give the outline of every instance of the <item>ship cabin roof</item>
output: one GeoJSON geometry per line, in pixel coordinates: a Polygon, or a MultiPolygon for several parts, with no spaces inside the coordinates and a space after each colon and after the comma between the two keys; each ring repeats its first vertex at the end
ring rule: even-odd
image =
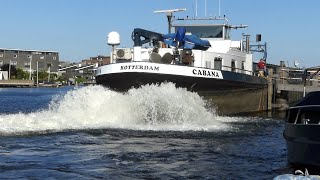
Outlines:
{"type": "Polygon", "coordinates": [[[173,24],[172,26],[176,32],[179,27],[185,27],[186,29],[186,34],[191,34],[197,36],[198,38],[212,40],[230,40],[231,38],[231,29],[245,28],[248,26],[246,25],[241,25],[233,26],[229,24],[228,25],[228,20],[225,18],[219,18],[199,19],[193,19],[187,18],[189,19],[178,19],[176,20],[181,20],[189,23],[183,24],[173,24]],[[217,20],[221,22],[219,23],[215,24],[212,24],[212,20],[217,20]],[[206,23],[202,22],[205,21],[206,23]],[[222,23],[221,20],[223,21],[222,23]]]}
{"type": "Polygon", "coordinates": [[[202,24],[187,24],[189,25],[184,24],[182,25],[173,25],[175,32],[176,32],[179,27],[185,27],[186,29],[186,34],[193,35],[194,35],[199,38],[204,39],[209,39],[207,38],[213,39],[211,38],[222,40],[229,40],[230,38],[230,29],[228,25],[224,25],[224,24],[219,25],[215,24],[216,25],[202,24]]]}

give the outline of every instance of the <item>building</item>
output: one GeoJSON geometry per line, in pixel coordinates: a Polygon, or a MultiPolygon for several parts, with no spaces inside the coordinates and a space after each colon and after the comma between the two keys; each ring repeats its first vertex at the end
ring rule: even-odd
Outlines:
{"type": "Polygon", "coordinates": [[[94,81],[95,77],[95,73],[97,67],[100,66],[111,63],[110,62],[110,56],[106,56],[98,55],[99,56],[91,57],[78,63],[61,63],[60,65],[59,74],[62,75],[71,81],[73,81],[76,77],[78,78],[80,77],[84,79],[88,82],[90,81],[94,81]]]}
{"type": "Polygon", "coordinates": [[[90,59],[86,60],[82,60],[81,64],[83,65],[81,66],[85,66],[93,64],[98,64],[98,66],[107,65],[105,64],[110,64],[110,56],[105,56],[99,55],[94,57],[90,57],[90,59]]]}
{"type": "Polygon", "coordinates": [[[48,71],[49,67],[51,72],[58,72],[59,66],[59,53],[55,51],[46,51],[34,50],[12,49],[8,49],[0,48],[0,67],[5,64],[10,64],[16,66],[16,68],[20,68],[25,70],[28,71],[30,70],[30,64],[31,66],[31,71],[36,71],[37,69],[37,62],[38,64],[39,71],[48,71]]]}
{"type": "Polygon", "coordinates": [[[97,55],[99,56],[91,57],[89,58],[91,59],[83,60],[81,61],[80,66],[82,66],[78,68],[78,72],[82,74],[82,77],[86,79],[87,81],[91,81],[95,79],[96,69],[99,65],[100,66],[107,64],[110,64],[110,58],[111,57],[107,56],[97,55]]]}

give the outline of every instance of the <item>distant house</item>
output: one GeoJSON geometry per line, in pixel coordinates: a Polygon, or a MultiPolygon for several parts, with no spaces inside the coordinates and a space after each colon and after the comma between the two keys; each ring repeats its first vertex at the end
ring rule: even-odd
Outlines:
{"type": "Polygon", "coordinates": [[[99,55],[94,57],[90,57],[90,59],[86,60],[82,60],[82,63],[81,61],[82,66],[90,65],[92,64],[96,64],[97,62],[98,66],[107,65],[105,64],[110,64],[110,56],[105,56],[99,55]]]}
{"type": "Polygon", "coordinates": [[[97,67],[100,66],[108,64],[110,64],[110,58],[111,57],[107,56],[97,55],[99,56],[91,57],[89,58],[91,59],[83,60],[81,62],[81,66],[82,67],[78,68],[80,73],[82,73],[82,77],[83,77],[88,80],[94,80],[95,78],[95,72],[97,67]]]}
{"type": "Polygon", "coordinates": [[[29,71],[31,66],[31,72],[36,71],[37,67],[37,62],[38,64],[39,71],[43,71],[42,70],[46,71],[50,68],[51,73],[52,72],[57,72],[59,68],[59,52],[55,51],[46,51],[34,50],[12,49],[8,49],[0,48],[0,67],[5,64],[10,64],[16,66],[16,68],[20,68],[29,71]]]}
{"type": "Polygon", "coordinates": [[[111,57],[107,56],[97,55],[99,56],[91,57],[88,59],[80,61],[82,62],[76,63],[61,63],[60,66],[59,72],[62,76],[62,73],[67,79],[72,80],[70,79],[75,79],[75,77],[81,77],[88,81],[93,81],[95,78],[95,72],[97,67],[100,66],[107,64],[110,64],[110,58],[111,57]]]}

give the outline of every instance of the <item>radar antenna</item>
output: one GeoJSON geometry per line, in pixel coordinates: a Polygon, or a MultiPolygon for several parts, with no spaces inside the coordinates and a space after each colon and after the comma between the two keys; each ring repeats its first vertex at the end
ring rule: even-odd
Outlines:
{"type": "Polygon", "coordinates": [[[172,17],[174,12],[186,11],[188,9],[184,8],[183,9],[179,9],[163,10],[158,10],[153,12],[156,13],[166,13],[168,21],[168,31],[169,35],[171,33],[172,21],[172,17]]]}

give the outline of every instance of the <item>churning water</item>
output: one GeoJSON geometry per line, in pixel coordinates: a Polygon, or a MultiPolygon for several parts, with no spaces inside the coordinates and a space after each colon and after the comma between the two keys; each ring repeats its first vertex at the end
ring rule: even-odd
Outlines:
{"type": "Polygon", "coordinates": [[[171,83],[157,85],[147,85],[137,89],[132,89],[125,93],[115,92],[101,86],[91,86],[72,89],[43,89],[39,88],[29,89],[0,89],[0,178],[37,178],[42,179],[48,177],[63,179],[68,178],[81,179],[96,178],[129,179],[152,178],[161,179],[176,178],[187,179],[191,178],[202,179],[258,179],[271,178],[290,170],[286,161],[286,151],[284,141],[282,137],[283,121],[276,119],[257,117],[230,117],[218,116],[212,106],[196,93],[190,92],[182,88],[177,88],[171,83]]]}
{"type": "Polygon", "coordinates": [[[0,116],[0,121],[2,125],[0,128],[0,133],[15,133],[35,131],[45,131],[47,130],[60,131],[68,129],[85,129],[116,128],[140,130],[170,130],[181,131],[192,130],[196,131],[200,130],[207,131],[227,130],[231,127],[224,123],[236,120],[231,118],[217,116],[214,109],[208,109],[206,102],[197,94],[180,88],[178,89],[171,83],[159,85],[148,85],[138,89],[132,89],[125,94],[112,91],[101,86],[90,86],[72,90],[63,95],[54,96],[48,108],[29,113],[23,113],[4,115],[0,116]]]}

